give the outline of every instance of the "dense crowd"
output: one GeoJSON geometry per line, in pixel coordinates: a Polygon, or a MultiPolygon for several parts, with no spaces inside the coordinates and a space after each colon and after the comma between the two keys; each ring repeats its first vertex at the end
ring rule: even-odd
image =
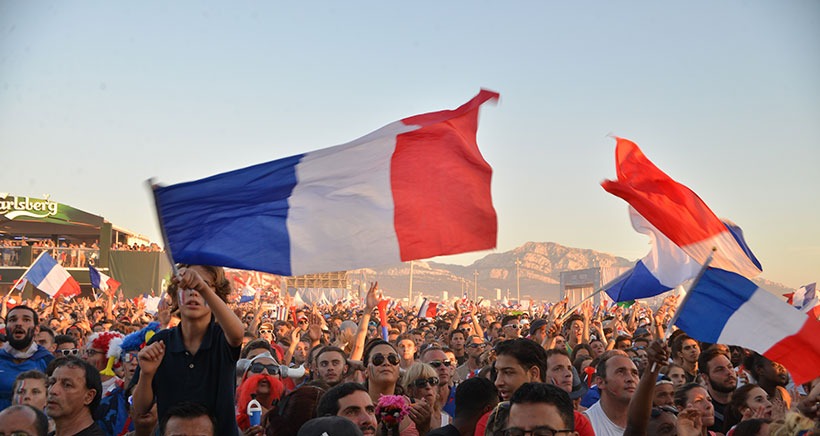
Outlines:
{"type": "Polygon", "coordinates": [[[0,434],[55,435],[259,435],[538,435],[776,435],[819,434],[820,379],[796,387],[783,366],[749,350],[730,345],[700,343],[679,330],[664,331],[678,303],[670,296],[656,309],[641,303],[603,307],[587,303],[568,309],[566,301],[521,310],[482,306],[460,299],[430,318],[417,316],[417,309],[385,304],[375,283],[359,306],[342,300],[332,305],[295,307],[292,300],[260,292],[252,302],[239,303],[222,268],[193,266],[181,268],[155,312],[147,311],[143,299],[128,300],[114,294],[90,298],[45,300],[38,297],[16,304],[7,294],[0,314],[6,322],[0,358],[0,434]]]}

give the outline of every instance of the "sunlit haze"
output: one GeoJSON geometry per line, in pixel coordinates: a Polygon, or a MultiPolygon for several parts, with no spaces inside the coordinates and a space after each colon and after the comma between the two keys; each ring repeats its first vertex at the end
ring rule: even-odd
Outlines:
{"type": "MultiPolygon", "coordinates": [[[[159,233],[145,180],[153,176],[166,183],[182,182],[352,140],[393,121],[416,114],[457,107],[485,87],[501,93],[500,103],[482,108],[478,140],[485,159],[493,166],[493,197],[499,220],[498,250],[507,251],[529,241],[550,241],[636,259],[648,252],[648,238],[630,228],[626,203],[602,190],[600,180],[614,177],[614,135],[632,139],[666,173],[696,191],[716,214],[739,224],[764,268],[762,277],[794,287],[818,280],[820,260],[820,179],[820,1],[774,1],[681,2],[490,2],[126,2],[4,1],[0,5],[0,192],[51,199],[102,216],[114,224],[159,241],[159,233]]],[[[488,253],[482,251],[438,260],[466,264],[488,253]]]]}

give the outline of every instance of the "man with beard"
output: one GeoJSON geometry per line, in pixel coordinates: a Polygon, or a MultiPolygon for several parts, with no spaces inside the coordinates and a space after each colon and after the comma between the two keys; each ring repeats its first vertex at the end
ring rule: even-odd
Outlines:
{"type": "Polygon", "coordinates": [[[337,385],[342,382],[344,377],[348,370],[347,360],[343,352],[339,347],[329,346],[323,348],[317,355],[316,359],[317,365],[315,369],[316,379],[321,380],[325,382],[332,387],[337,385]]]}
{"type": "Polygon", "coordinates": [[[709,427],[709,431],[719,432],[723,432],[724,422],[724,415],[726,407],[730,402],[732,393],[737,387],[737,377],[731,363],[730,355],[723,350],[718,348],[712,347],[702,352],[699,357],[698,362],[698,369],[703,379],[706,383],[706,387],[711,399],[714,409],[715,420],[713,425],[709,427]]]}
{"type": "Polygon", "coordinates": [[[38,370],[45,373],[48,363],[55,357],[47,349],[37,344],[34,339],[38,331],[39,320],[37,313],[32,309],[23,305],[12,308],[8,313],[6,319],[7,342],[0,349],[0,411],[11,404],[13,384],[18,374],[32,370],[38,370]]]}
{"type": "Polygon", "coordinates": [[[336,386],[327,391],[321,398],[317,407],[317,417],[328,416],[339,416],[348,419],[356,424],[365,436],[370,436],[375,435],[377,423],[375,412],[375,406],[367,390],[363,385],[357,383],[348,382],[336,386]]]}

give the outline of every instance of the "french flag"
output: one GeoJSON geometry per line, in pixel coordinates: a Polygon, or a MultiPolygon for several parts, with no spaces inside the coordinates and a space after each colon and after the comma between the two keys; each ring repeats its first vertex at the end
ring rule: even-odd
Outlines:
{"type": "Polygon", "coordinates": [[[437,303],[431,301],[426,298],[424,298],[423,302],[420,307],[417,318],[435,318],[437,311],[437,303]]]}
{"type": "Polygon", "coordinates": [[[106,291],[115,292],[120,287],[121,283],[106,275],[100,272],[93,266],[89,265],[89,275],[92,288],[98,289],[105,292],[106,291]]]}
{"type": "Polygon", "coordinates": [[[790,302],[793,306],[807,314],[815,319],[817,319],[820,314],[820,300],[817,295],[816,290],[816,282],[802,286],[790,298],[790,302]]]}
{"type": "Polygon", "coordinates": [[[616,138],[616,167],[618,179],[602,181],[602,187],[608,192],[625,200],[646,220],[699,264],[703,265],[711,252],[717,248],[711,266],[740,274],[752,278],[762,272],[762,267],[745,242],[739,227],[722,222],[696,194],[687,187],[675,181],[655,166],[642,152],[634,142],[621,138],[616,138]]]}
{"type": "Polygon", "coordinates": [[[193,264],[216,265],[274,273],[288,276],[360,268],[492,248],[496,246],[497,218],[491,199],[491,168],[481,155],[476,142],[479,108],[485,102],[498,99],[498,93],[484,90],[459,108],[414,116],[397,121],[352,142],[168,187],[153,186],[158,214],[175,261],[193,264]]]}
{"type": "Polygon", "coordinates": [[[36,260],[28,272],[25,276],[32,285],[44,292],[53,298],[60,297],[70,297],[81,293],[80,285],[68,272],[68,271],[57,263],[57,261],[44,251],[36,260]]]}
{"type": "Polygon", "coordinates": [[[690,292],[687,301],[678,309],[679,315],[676,325],[695,339],[706,342],[736,345],[755,350],[766,357],[783,365],[789,370],[796,384],[801,384],[820,375],[820,323],[740,275],[727,271],[710,268],[690,292]]]}
{"type": "Polygon", "coordinates": [[[257,291],[251,287],[246,285],[242,289],[241,295],[240,296],[239,303],[246,303],[254,300],[256,296],[257,291]]]}

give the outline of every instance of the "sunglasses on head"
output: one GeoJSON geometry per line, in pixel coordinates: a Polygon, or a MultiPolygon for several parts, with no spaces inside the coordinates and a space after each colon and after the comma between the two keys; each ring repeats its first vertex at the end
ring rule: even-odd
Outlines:
{"type": "Polygon", "coordinates": [[[249,368],[249,372],[256,374],[261,374],[265,370],[267,370],[268,374],[273,375],[278,375],[280,370],[279,365],[272,364],[253,363],[249,368]]]}
{"type": "Polygon", "coordinates": [[[80,350],[76,348],[72,348],[74,349],[66,349],[58,350],[65,356],[77,356],[80,354],[80,350]]]}
{"type": "Polygon", "coordinates": [[[394,366],[399,364],[400,360],[399,356],[394,353],[390,353],[386,355],[379,353],[373,355],[371,359],[371,363],[375,366],[381,366],[386,360],[389,364],[394,366]]]}
{"type": "Polygon", "coordinates": [[[429,362],[429,365],[436,369],[442,366],[449,367],[451,366],[451,362],[448,358],[448,360],[440,361],[433,361],[429,362]]]}
{"type": "Polygon", "coordinates": [[[438,377],[429,377],[431,378],[418,379],[413,382],[413,385],[417,388],[422,388],[428,386],[426,385],[434,386],[438,386],[439,382],[439,381],[438,377]]]}

